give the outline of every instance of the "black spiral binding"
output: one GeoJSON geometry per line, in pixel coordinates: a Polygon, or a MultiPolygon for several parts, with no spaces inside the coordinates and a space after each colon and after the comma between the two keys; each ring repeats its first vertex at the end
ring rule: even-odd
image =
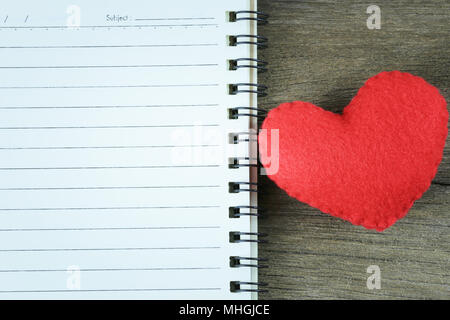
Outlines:
{"type": "Polygon", "coordinates": [[[231,46],[246,45],[254,45],[261,49],[266,48],[267,46],[268,39],[265,37],[257,35],[249,35],[239,34],[241,35],[237,35],[229,36],[229,45],[231,46]]]}
{"type": "Polygon", "coordinates": [[[253,167],[257,168],[259,167],[258,164],[254,163],[254,164],[249,162],[252,160],[257,160],[257,158],[243,157],[234,157],[229,159],[229,168],[232,169],[237,169],[243,167],[253,167]],[[248,161],[248,163],[241,163],[244,161],[248,161]]]}
{"type": "Polygon", "coordinates": [[[266,268],[269,266],[265,265],[259,263],[262,261],[266,261],[268,260],[263,258],[249,257],[231,256],[230,259],[230,267],[235,268],[245,267],[258,268],[266,268]]]}
{"type": "Polygon", "coordinates": [[[229,108],[228,111],[228,115],[229,119],[238,119],[241,117],[254,117],[259,119],[263,119],[266,117],[267,111],[254,107],[235,107],[233,108],[229,108]],[[253,111],[257,111],[257,115],[250,112],[253,111]]]}
{"type": "Polygon", "coordinates": [[[270,17],[266,14],[262,12],[258,11],[232,11],[230,12],[229,13],[229,21],[232,22],[242,21],[244,20],[257,21],[258,25],[264,25],[268,23],[268,18],[270,17]]]}
{"type": "Polygon", "coordinates": [[[238,144],[241,142],[257,142],[257,134],[252,132],[239,132],[235,133],[231,133],[230,136],[230,143],[233,144],[238,144]]]}
{"type": "Polygon", "coordinates": [[[231,281],[230,284],[230,291],[235,293],[248,292],[267,292],[267,290],[260,289],[260,287],[267,286],[267,283],[257,282],[249,282],[235,281],[231,281]]]}
{"type": "Polygon", "coordinates": [[[263,97],[267,95],[266,90],[267,90],[267,86],[261,84],[251,83],[237,83],[235,84],[229,84],[229,93],[230,95],[234,95],[242,93],[250,93],[257,94],[259,98],[260,97],[263,97]]]}
{"type": "Polygon", "coordinates": [[[239,59],[235,59],[229,60],[229,70],[237,70],[243,68],[250,68],[257,69],[258,72],[263,72],[267,71],[267,65],[268,63],[262,60],[253,58],[237,58],[239,59]]]}
{"type": "Polygon", "coordinates": [[[235,206],[229,208],[229,217],[232,218],[239,218],[242,216],[252,216],[261,217],[261,212],[263,212],[263,210],[256,206],[235,206]],[[250,211],[246,212],[240,211],[246,209],[252,209],[257,212],[252,212],[250,211]]]}
{"type": "MultiPolygon", "coordinates": [[[[235,71],[245,68],[256,70],[259,72],[263,72],[267,71],[267,62],[259,59],[251,58],[239,58],[228,60],[228,70],[235,71]]],[[[256,46],[259,50],[267,47],[268,39],[262,36],[240,34],[228,36],[229,46],[237,46],[241,45],[256,46]]],[[[235,22],[246,21],[255,22],[259,25],[268,24],[268,15],[258,11],[233,11],[229,13],[229,22],[235,22]]],[[[267,96],[267,87],[261,84],[253,83],[235,83],[229,85],[228,89],[230,95],[236,95],[244,93],[255,94],[259,97],[267,96]]],[[[255,107],[250,107],[236,106],[228,109],[228,118],[232,120],[239,119],[245,117],[260,119],[265,117],[266,111],[260,109],[255,107]]],[[[264,263],[268,259],[252,257],[230,256],[230,268],[255,268],[259,269],[268,267],[264,263]]],[[[249,232],[231,231],[229,234],[229,243],[263,243],[267,241],[262,239],[268,235],[257,232],[249,232]]],[[[266,283],[256,282],[230,281],[230,291],[234,293],[254,292],[256,293],[268,291],[261,288],[268,285],[266,283]]],[[[242,217],[261,217],[262,210],[256,206],[250,206],[235,206],[229,208],[229,218],[234,219],[238,219],[242,217]]],[[[229,182],[229,193],[236,193],[247,192],[254,193],[258,193],[258,184],[253,182],[229,182]]],[[[235,157],[229,159],[229,169],[236,169],[244,167],[253,168],[258,168],[257,159],[250,157],[235,157]]],[[[231,133],[229,139],[229,143],[236,144],[247,142],[257,142],[257,132],[239,132],[231,133]]]]}

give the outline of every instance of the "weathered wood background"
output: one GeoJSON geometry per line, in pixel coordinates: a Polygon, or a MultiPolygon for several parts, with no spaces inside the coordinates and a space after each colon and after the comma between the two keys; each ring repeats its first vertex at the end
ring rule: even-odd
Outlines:
{"type": "MultiPolygon", "coordinates": [[[[267,210],[266,218],[260,220],[260,231],[270,233],[269,243],[260,246],[260,256],[270,259],[270,268],[260,270],[260,280],[269,283],[269,292],[260,295],[261,299],[434,299],[450,299],[450,143],[447,143],[444,159],[431,187],[421,199],[417,201],[407,216],[383,233],[370,231],[324,214],[289,197],[265,177],[261,178],[259,202],[267,210]],[[369,265],[378,265],[381,270],[381,290],[368,290],[366,286],[367,275],[366,270],[369,265]]],[[[450,64],[450,2],[446,0],[423,1],[409,0],[343,1],[259,0],[259,9],[270,14],[270,24],[259,28],[259,34],[269,37],[270,47],[259,51],[259,57],[269,62],[270,72],[260,75],[259,82],[270,86],[269,96],[258,101],[261,108],[270,109],[285,101],[302,100],[311,102],[331,111],[340,111],[347,105],[366,79],[384,70],[402,70],[421,76],[439,89],[449,102],[450,64]],[[369,30],[366,25],[367,16],[366,9],[371,3],[381,7],[381,30],[369,30]]]]}

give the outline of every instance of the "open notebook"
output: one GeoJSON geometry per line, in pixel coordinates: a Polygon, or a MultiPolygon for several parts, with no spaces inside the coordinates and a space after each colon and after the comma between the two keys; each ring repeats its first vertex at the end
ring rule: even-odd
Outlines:
{"type": "Polygon", "coordinates": [[[256,86],[256,51],[265,39],[256,37],[256,20],[264,19],[256,12],[256,0],[209,1],[67,0],[4,0],[0,15],[0,299],[244,299],[257,297],[257,247],[256,194],[244,189],[255,189],[256,171],[253,150],[256,144],[252,130],[256,129],[255,111],[257,96],[265,87],[256,86]]]}

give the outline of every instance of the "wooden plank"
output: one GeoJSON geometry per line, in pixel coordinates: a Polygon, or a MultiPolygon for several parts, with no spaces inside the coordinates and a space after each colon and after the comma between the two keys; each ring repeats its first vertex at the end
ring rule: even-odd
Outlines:
{"type": "MultiPolygon", "coordinates": [[[[324,214],[289,197],[266,177],[261,177],[259,204],[267,210],[266,218],[260,220],[260,231],[270,233],[270,242],[259,246],[260,257],[270,258],[270,268],[260,270],[260,280],[269,283],[269,292],[260,295],[260,299],[395,299],[402,298],[429,299],[450,299],[450,163],[449,138],[442,163],[431,187],[421,199],[417,201],[407,216],[383,233],[370,231],[324,214]],[[368,290],[365,283],[369,274],[365,272],[369,265],[378,265],[381,270],[381,290],[368,290]]],[[[259,100],[260,107],[268,110],[285,101],[302,100],[311,102],[333,112],[339,112],[347,105],[366,79],[384,70],[403,70],[420,76],[440,89],[445,98],[449,102],[450,66],[449,51],[450,35],[449,20],[450,2],[443,0],[430,1],[380,0],[373,2],[381,8],[381,30],[369,30],[366,25],[368,2],[356,0],[348,1],[285,1],[259,0],[259,9],[271,15],[270,24],[259,28],[259,34],[269,37],[270,47],[259,51],[259,57],[269,62],[269,72],[260,75],[259,82],[270,86],[269,96],[259,100]]]]}

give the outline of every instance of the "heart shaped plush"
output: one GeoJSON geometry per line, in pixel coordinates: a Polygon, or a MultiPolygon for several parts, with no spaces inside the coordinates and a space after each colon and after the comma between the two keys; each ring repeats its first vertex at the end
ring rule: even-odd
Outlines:
{"type": "Polygon", "coordinates": [[[419,77],[397,71],[381,73],[369,79],[340,115],[326,111],[310,103],[300,101],[285,103],[270,111],[263,124],[259,139],[261,160],[271,179],[291,196],[324,212],[370,229],[383,230],[405,216],[414,203],[429,187],[442,158],[447,132],[448,113],[445,101],[437,89],[419,77]],[[275,131],[270,129],[278,129],[279,143],[273,143],[275,131]],[[277,152],[278,146],[277,170],[271,173],[277,152]],[[266,160],[271,158],[271,164],[266,160]]]}

